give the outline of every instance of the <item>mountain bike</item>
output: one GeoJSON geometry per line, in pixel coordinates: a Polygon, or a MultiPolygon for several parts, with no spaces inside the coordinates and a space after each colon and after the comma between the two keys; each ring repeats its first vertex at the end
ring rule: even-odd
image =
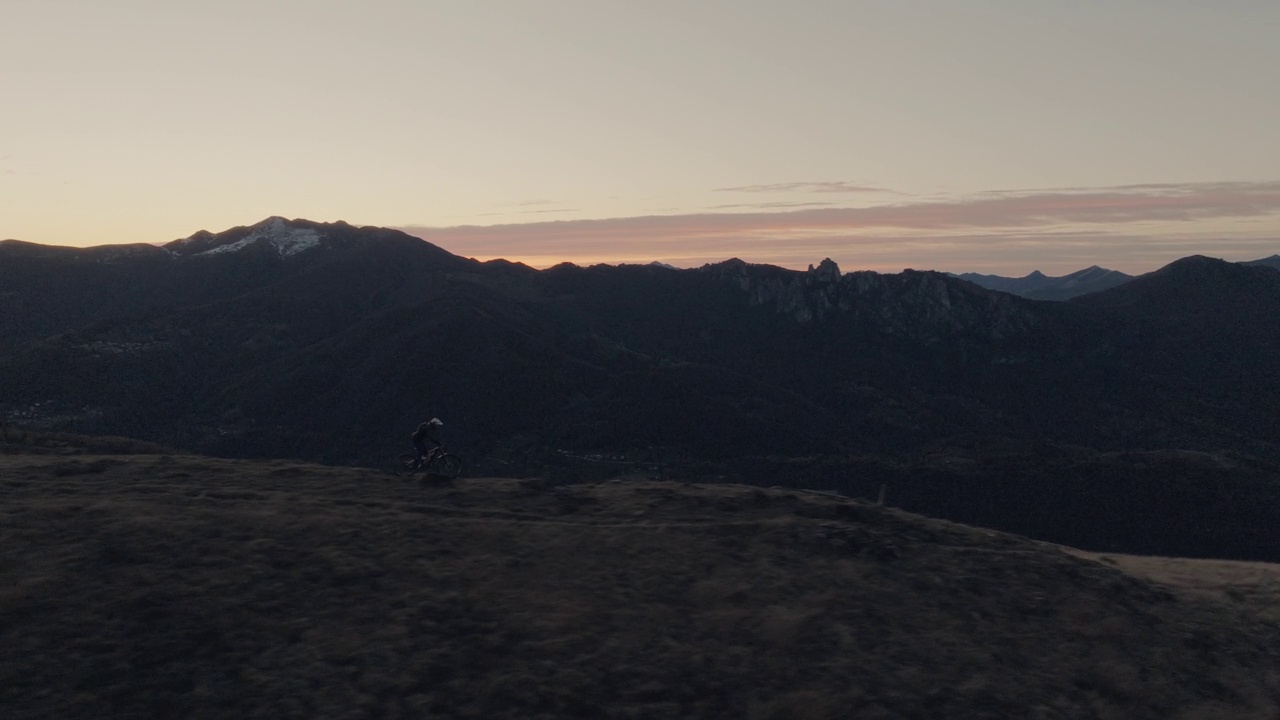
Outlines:
{"type": "Polygon", "coordinates": [[[414,453],[404,453],[400,455],[400,461],[395,470],[395,475],[408,476],[421,472],[426,476],[435,475],[451,479],[455,478],[460,474],[462,467],[462,461],[456,456],[446,451],[442,448],[436,448],[428,453],[424,460],[414,453]]]}

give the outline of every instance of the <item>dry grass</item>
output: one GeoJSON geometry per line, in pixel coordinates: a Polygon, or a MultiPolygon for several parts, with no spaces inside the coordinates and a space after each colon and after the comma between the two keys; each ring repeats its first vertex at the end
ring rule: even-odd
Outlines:
{"type": "Polygon", "coordinates": [[[1242,601],[1177,561],[1144,569],[1124,558],[1098,562],[1040,543],[829,497],[740,487],[627,482],[559,487],[536,481],[473,479],[428,486],[370,471],[189,457],[8,455],[0,458],[0,709],[2,717],[553,718],[1274,718],[1280,710],[1280,632],[1262,609],[1276,578],[1261,571],[1242,601]]]}
{"type": "Polygon", "coordinates": [[[1083,557],[1091,558],[1118,568],[1129,574],[1145,578],[1163,585],[1237,607],[1256,617],[1261,623],[1280,628],[1280,564],[1259,562],[1138,556],[1115,554],[1095,554],[1069,550],[1083,557]]]}

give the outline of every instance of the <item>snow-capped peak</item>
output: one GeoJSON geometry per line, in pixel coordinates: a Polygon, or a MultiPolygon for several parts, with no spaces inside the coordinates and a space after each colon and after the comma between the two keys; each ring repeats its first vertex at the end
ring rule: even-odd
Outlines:
{"type": "Polygon", "coordinates": [[[208,248],[192,253],[192,256],[211,256],[235,252],[260,242],[267,242],[283,257],[294,255],[317,246],[323,237],[317,229],[295,226],[282,217],[271,217],[246,229],[248,233],[234,240],[216,244],[219,236],[203,231],[171,244],[180,248],[208,248]]]}

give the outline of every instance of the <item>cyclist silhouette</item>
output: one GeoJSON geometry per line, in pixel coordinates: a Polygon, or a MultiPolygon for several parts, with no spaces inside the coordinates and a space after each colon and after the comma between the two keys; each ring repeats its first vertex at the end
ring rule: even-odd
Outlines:
{"type": "Polygon", "coordinates": [[[432,454],[440,450],[443,446],[438,436],[438,429],[444,425],[437,417],[419,424],[410,439],[417,453],[419,461],[425,463],[432,454]],[[429,451],[427,447],[428,442],[434,445],[429,451]]]}

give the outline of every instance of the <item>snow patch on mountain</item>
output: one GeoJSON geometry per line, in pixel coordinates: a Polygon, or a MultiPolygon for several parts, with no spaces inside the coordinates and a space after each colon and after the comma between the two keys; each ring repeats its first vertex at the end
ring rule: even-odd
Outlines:
{"type": "Polygon", "coordinates": [[[201,256],[208,256],[234,252],[261,241],[269,242],[282,256],[295,255],[318,245],[322,239],[320,233],[314,229],[291,227],[285,219],[278,217],[272,217],[256,226],[251,233],[238,241],[213,248],[197,254],[201,256]]]}
{"type": "Polygon", "coordinates": [[[300,227],[280,217],[271,217],[251,227],[234,229],[225,233],[215,234],[202,230],[187,238],[175,241],[164,247],[173,255],[189,257],[211,256],[232,253],[263,242],[268,243],[280,256],[285,257],[298,254],[319,245],[324,235],[316,228],[300,227]]]}

